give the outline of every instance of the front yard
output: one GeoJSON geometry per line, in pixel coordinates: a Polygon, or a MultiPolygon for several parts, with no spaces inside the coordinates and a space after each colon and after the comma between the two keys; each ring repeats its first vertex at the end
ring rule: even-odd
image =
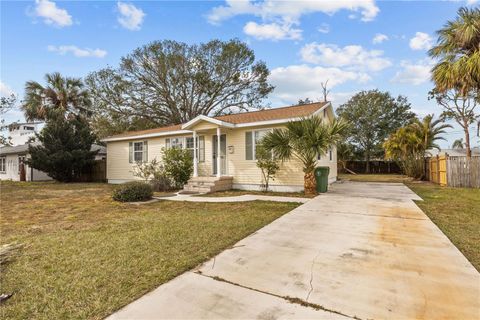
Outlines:
{"type": "Polygon", "coordinates": [[[480,189],[456,188],[443,187],[427,182],[415,182],[405,176],[399,175],[391,175],[362,174],[358,175],[340,175],[340,179],[347,179],[353,181],[376,182],[397,182],[404,183],[424,200],[415,202],[466,257],[473,264],[476,269],[480,271],[480,189]]]}
{"type": "Polygon", "coordinates": [[[113,202],[110,197],[112,186],[103,184],[15,183],[1,182],[1,244],[14,243],[23,245],[12,262],[2,266],[0,277],[2,293],[15,293],[12,297],[0,307],[0,313],[4,319],[99,319],[104,317],[156,287],[213,256],[294,208],[298,204],[265,202],[233,203],[199,203],[162,201],[138,206],[113,202]]]}

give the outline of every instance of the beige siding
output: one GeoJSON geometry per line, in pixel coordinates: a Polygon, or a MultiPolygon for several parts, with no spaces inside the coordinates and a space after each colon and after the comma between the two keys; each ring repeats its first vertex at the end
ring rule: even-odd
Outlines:
{"type": "MultiPolygon", "coordinates": [[[[231,129],[222,128],[221,133],[226,134],[227,152],[226,167],[227,175],[234,176],[234,185],[258,185],[262,183],[261,171],[256,165],[255,160],[246,160],[245,149],[245,132],[273,128],[272,126],[260,126],[256,127],[231,129]]],[[[107,142],[107,179],[112,182],[120,182],[135,179],[132,173],[132,167],[134,164],[129,163],[129,141],[107,142]]],[[[271,186],[293,186],[297,188],[303,188],[303,177],[302,164],[297,160],[293,159],[282,164],[280,169],[276,176],[275,180],[271,182],[271,186]]],[[[197,134],[205,137],[205,162],[199,163],[199,176],[208,176],[212,174],[212,138],[215,133],[214,129],[209,131],[199,132],[197,134]]],[[[148,161],[154,159],[161,160],[161,150],[165,145],[165,139],[178,136],[167,136],[155,138],[134,140],[131,141],[148,141],[148,161]]],[[[329,159],[329,154],[322,155],[318,166],[330,166],[330,173],[329,180],[332,181],[336,180],[337,172],[337,164],[336,149],[334,148],[332,152],[332,160],[329,159]]],[[[202,122],[193,129],[198,130],[202,130],[211,129],[211,123],[202,122]]]]}
{"type": "MultiPolygon", "coordinates": [[[[249,128],[232,130],[227,136],[227,146],[234,146],[233,154],[227,152],[228,175],[234,176],[234,184],[262,184],[262,177],[260,169],[256,165],[256,160],[246,160],[245,139],[245,133],[249,131],[254,131],[260,129],[272,128],[273,127],[263,127],[249,128]]],[[[297,186],[303,186],[304,176],[302,169],[302,163],[296,159],[292,159],[282,163],[274,181],[270,185],[297,186]]],[[[334,181],[337,175],[336,160],[336,152],[335,148],[332,152],[332,161],[330,161],[328,155],[322,155],[321,159],[318,163],[319,166],[330,166],[330,173],[329,180],[334,181]]]]}

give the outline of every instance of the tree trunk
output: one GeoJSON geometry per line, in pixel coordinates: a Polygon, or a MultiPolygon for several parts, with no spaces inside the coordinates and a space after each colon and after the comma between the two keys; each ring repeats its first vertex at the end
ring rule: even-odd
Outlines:
{"type": "Polygon", "coordinates": [[[316,189],[316,181],[315,177],[314,172],[309,172],[311,173],[305,173],[304,178],[304,190],[305,194],[313,195],[317,194],[316,189]]]}
{"type": "Polygon", "coordinates": [[[370,173],[370,153],[368,149],[366,152],[366,172],[364,173],[368,173],[366,174],[370,173]]]}
{"type": "Polygon", "coordinates": [[[464,130],[465,130],[465,136],[466,142],[465,140],[466,151],[466,155],[467,159],[470,159],[471,157],[470,138],[470,137],[468,125],[467,125],[464,130]]]}

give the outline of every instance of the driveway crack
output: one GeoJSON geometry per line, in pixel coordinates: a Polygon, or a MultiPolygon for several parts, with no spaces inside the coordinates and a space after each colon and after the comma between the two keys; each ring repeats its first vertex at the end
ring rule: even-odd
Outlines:
{"type": "MultiPolygon", "coordinates": [[[[282,296],[277,294],[246,286],[227,280],[217,276],[210,276],[205,274],[200,271],[193,272],[201,276],[207,277],[217,281],[224,282],[235,286],[265,294],[288,301],[289,303],[296,304],[306,307],[312,308],[316,310],[320,310],[340,315],[351,319],[360,320],[365,320],[353,315],[348,315],[336,310],[329,309],[321,305],[309,302],[298,298],[287,296],[282,296]]],[[[371,319],[364,319],[367,320],[373,320],[371,319]]]]}
{"type": "Polygon", "coordinates": [[[319,250],[312,261],[311,266],[310,275],[310,279],[309,283],[310,285],[310,289],[305,300],[306,301],[308,302],[308,300],[314,288],[313,287],[313,271],[314,265],[317,259],[321,252],[321,250],[319,250]]]}

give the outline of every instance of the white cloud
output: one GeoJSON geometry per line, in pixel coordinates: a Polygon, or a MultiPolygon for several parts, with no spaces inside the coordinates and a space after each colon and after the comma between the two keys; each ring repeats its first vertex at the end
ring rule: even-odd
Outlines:
{"type": "Polygon", "coordinates": [[[433,40],[431,36],[429,34],[422,32],[416,32],[415,37],[411,38],[409,44],[411,49],[416,50],[427,50],[431,48],[433,44],[433,40]]]}
{"type": "Polygon", "coordinates": [[[117,8],[120,14],[117,20],[124,28],[131,30],[140,30],[142,24],[145,16],[145,13],[140,9],[136,7],[132,4],[122,3],[124,2],[117,2],[117,8]]]}
{"type": "Polygon", "coordinates": [[[76,57],[91,57],[102,58],[106,56],[107,55],[107,51],[100,49],[80,48],[76,46],[72,45],[66,45],[56,46],[50,45],[46,48],[52,52],[56,52],[62,55],[66,55],[67,53],[71,53],[76,57]]]}
{"type": "Polygon", "coordinates": [[[312,99],[316,99],[321,97],[321,83],[328,80],[329,89],[349,81],[364,83],[371,79],[367,74],[361,72],[347,71],[337,68],[329,68],[317,66],[313,67],[306,65],[291,65],[291,66],[275,68],[271,72],[269,79],[270,83],[276,87],[272,95],[272,99],[285,104],[296,103],[298,99],[308,97],[312,99]]]}
{"type": "Polygon", "coordinates": [[[472,5],[476,4],[479,0],[467,0],[467,5],[472,5]]]}
{"type": "Polygon", "coordinates": [[[47,0],[35,0],[36,5],[34,11],[35,15],[43,18],[45,23],[50,25],[54,25],[59,27],[63,27],[72,25],[72,19],[71,15],[66,11],[68,10],[58,8],[55,2],[47,0]]]}
{"type": "Polygon", "coordinates": [[[330,26],[326,23],[322,23],[322,24],[317,30],[321,33],[325,33],[325,34],[330,32],[330,26]]]}
{"type": "Polygon", "coordinates": [[[383,51],[379,50],[367,50],[358,45],[351,45],[341,48],[333,44],[318,44],[315,42],[304,45],[300,52],[303,61],[310,63],[336,67],[345,67],[357,70],[379,71],[391,66],[391,61],[383,56],[383,51]]]}
{"type": "Polygon", "coordinates": [[[1,81],[0,82],[0,96],[5,97],[7,97],[13,94],[15,95],[16,94],[8,85],[1,81]]]}
{"type": "Polygon", "coordinates": [[[244,27],[244,33],[250,36],[252,36],[260,40],[268,39],[276,41],[277,40],[300,40],[302,36],[302,30],[292,27],[292,24],[285,23],[281,25],[276,23],[262,24],[258,24],[254,22],[248,22],[244,27]]]}
{"type": "Polygon", "coordinates": [[[301,15],[316,12],[322,12],[330,15],[335,13],[340,10],[348,10],[360,13],[362,21],[370,21],[374,19],[380,10],[376,5],[374,0],[352,0],[330,1],[284,1],[266,0],[262,1],[238,0],[226,0],[226,5],[219,6],[214,8],[207,17],[209,22],[215,24],[228,19],[237,15],[241,15],[248,14],[258,16],[264,19],[270,19],[281,18],[287,21],[291,21],[298,20],[301,15]]]}
{"type": "Polygon", "coordinates": [[[431,59],[424,59],[416,63],[412,63],[408,61],[402,61],[401,64],[402,70],[398,71],[394,77],[393,76],[392,82],[405,83],[409,84],[418,85],[426,82],[430,80],[431,74],[431,70],[434,64],[431,59]]]}
{"type": "Polygon", "coordinates": [[[372,41],[374,44],[378,44],[383,42],[389,40],[389,37],[387,35],[379,33],[377,33],[374,37],[372,41]]]}
{"type": "MultiPolygon", "coordinates": [[[[351,0],[329,1],[287,1],[265,0],[258,1],[248,0],[226,0],[225,5],[214,7],[207,16],[207,20],[213,24],[218,24],[228,19],[238,15],[252,15],[261,18],[261,23],[248,22],[243,31],[262,35],[262,39],[299,39],[301,34],[302,30],[298,28],[292,28],[292,25],[299,25],[301,16],[305,14],[320,12],[331,15],[340,10],[348,10],[356,12],[360,14],[363,21],[369,21],[373,20],[380,10],[376,5],[374,0],[351,0]],[[268,37],[263,36],[266,34],[272,35],[268,37]]],[[[325,27],[320,27],[319,32],[325,32],[325,27]]]]}

